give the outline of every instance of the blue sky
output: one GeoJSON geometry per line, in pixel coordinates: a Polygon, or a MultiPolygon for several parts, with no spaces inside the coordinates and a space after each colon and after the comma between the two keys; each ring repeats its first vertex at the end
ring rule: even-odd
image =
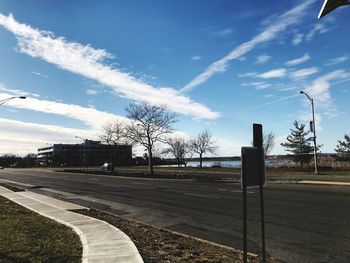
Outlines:
{"type": "Polygon", "coordinates": [[[178,113],[177,134],[188,137],[194,136],[205,129],[211,131],[219,147],[218,155],[231,156],[240,154],[240,147],[251,144],[252,122],[262,123],[266,132],[272,131],[276,136],[275,154],[286,153],[279,144],[284,141],[295,119],[307,124],[311,117],[311,109],[307,98],[298,94],[300,90],[306,91],[315,101],[318,142],[324,145],[322,152],[333,152],[338,139],[350,132],[349,83],[350,78],[349,19],[350,8],[342,7],[318,21],[317,16],[323,0],[288,1],[233,1],[229,0],[203,1],[171,1],[167,0],[151,1],[1,1],[0,9],[0,100],[15,95],[27,95],[27,100],[12,100],[0,107],[0,154],[36,152],[38,147],[53,143],[79,143],[75,136],[93,139],[97,137],[105,123],[114,119],[124,120],[126,106],[131,101],[147,101],[154,104],[166,104],[170,110],[178,113]]]}

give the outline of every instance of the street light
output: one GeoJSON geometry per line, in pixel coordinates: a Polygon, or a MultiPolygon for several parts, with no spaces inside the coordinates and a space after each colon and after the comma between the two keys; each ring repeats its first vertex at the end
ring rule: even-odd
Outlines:
{"type": "Polygon", "coordinates": [[[304,94],[307,97],[311,104],[312,108],[312,119],[313,117],[312,126],[312,130],[314,134],[313,140],[314,142],[314,158],[315,174],[317,175],[319,174],[317,162],[317,152],[316,135],[316,129],[314,113],[314,102],[312,98],[306,93],[304,91],[300,91],[300,94],[304,94]]]}
{"type": "Polygon", "coordinates": [[[9,101],[10,100],[17,98],[22,99],[26,99],[26,97],[24,96],[15,96],[1,100],[0,101],[0,105],[1,105],[9,101]]]}
{"type": "Polygon", "coordinates": [[[82,140],[83,142],[83,156],[84,168],[84,172],[86,172],[86,154],[85,149],[86,139],[83,138],[79,136],[75,136],[75,138],[78,138],[82,140]]]}

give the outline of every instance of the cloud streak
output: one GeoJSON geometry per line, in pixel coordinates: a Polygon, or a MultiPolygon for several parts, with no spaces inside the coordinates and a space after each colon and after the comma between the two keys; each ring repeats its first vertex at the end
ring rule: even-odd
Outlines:
{"type": "Polygon", "coordinates": [[[333,103],[330,92],[330,88],[335,85],[341,82],[349,81],[350,77],[350,72],[342,70],[336,70],[316,79],[306,88],[306,92],[315,100],[315,104],[318,108],[322,109],[323,113],[324,114],[330,117],[337,115],[337,110],[333,103]]]}
{"type": "Polygon", "coordinates": [[[256,60],[255,64],[264,64],[270,60],[271,56],[267,55],[261,55],[257,57],[256,60]]]}
{"type": "Polygon", "coordinates": [[[340,63],[342,63],[348,60],[350,58],[347,56],[341,56],[343,57],[339,57],[327,60],[327,63],[326,61],[325,66],[331,66],[336,65],[340,63]]]}
{"type": "Polygon", "coordinates": [[[293,71],[289,74],[289,77],[294,80],[301,80],[320,71],[320,69],[316,67],[308,67],[310,68],[305,68],[293,71]]]}
{"type": "Polygon", "coordinates": [[[300,95],[298,94],[294,95],[293,95],[281,98],[265,103],[255,106],[239,111],[241,113],[243,112],[252,110],[264,107],[275,103],[280,102],[294,98],[300,95]]]}
{"type": "Polygon", "coordinates": [[[66,143],[81,143],[74,137],[78,135],[87,138],[92,138],[96,139],[96,133],[92,131],[87,131],[79,129],[75,129],[54,125],[45,125],[34,123],[17,121],[0,118],[0,125],[2,128],[0,131],[0,154],[12,153],[19,154],[26,154],[30,152],[35,153],[39,147],[45,146],[45,144],[49,143],[51,144],[59,142],[66,143]]]}
{"type": "Polygon", "coordinates": [[[296,24],[300,22],[302,17],[309,6],[317,0],[307,0],[298,5],[290,10],[279,16],[266,28],[259,34],[251,39],[251,40],[244,43],[232,50],[229,54],[222,58],[216,61],[212,64],[203,72],[197,76],[180,90],[182,92],[188,92],[192,90],[205,82],[215,74],[221,72],[225,71],[228,66],[228,64],[231,60],[235,60],[254,49],[257,45],[273,40],[279,33],[283,31],[288,27],[292,25],[296,24]]]}
{"type": "Polygon", "coordinates": [[[260,90],[268,88],[272,85],[271,84],[264,82],[251,82],[249,83],[244,83],[240,85],[242,86],[253,87],[258,90],[260,90]]]}
{"type": "Polygon", "coordinates": [[[286,74],[286,69],[282,68],[278,69],[276,69],[268,71],[258,75],[257,77],[265,79],[276,78],[281,78],[285,76],[286,74]]]}
{"type": "Polygon", "coordinates": [[[45,78],[49,78],[50,77],[42,73],[38,72],[32,71],[32,74],[45,78]]]}
{"type": "Polygon", "coordinates": [[[302,57],[291,60],[286,62],[285,65],[289,66],[293,66],[304,63],[305,62],[309,60],[310,59],[310,55],[307,53],[305,53],[302,57]]]}
{"type": "Polygon", "coordinates": [[[0,14],[0,25],[5,28],[16,36],[18,43],[18,50],[33,57],[42,59],[47,62],[55,65],[60,68],[83,76],[97,81],[112,88],[116,95],[129,99],[139,101],[147,101],[152,104],[165,104],[172,111],[200,119],[215,119],[220,117],[220,113],[213,111],[204,105],[193,101],[188,97],[173,89],[168,87],[156,88],[139,80],[128,74],[110,66],[105,61],[114,57],[103,49],[95,49],[87,45],[82,45],[78,43],[69,42],[62,37],[55,37],[51,32],[35,29],[28,25],[17,22],[12,15],[7,16],[0,14]]]}
{"type": "MultiPolygon", "coordinates": [[[[77,105],[58,102],[46,100],[41,100],[34,98],[28,97],[25,102],[18,100],[12,100],[7,102],[6,106],[11,106],[19,109],[23,109],[35,111],[44,113],[60,115],[66,117],[78,120],[82,122],[91,128],[97,130],[101,128],[106,122],[118,119],[124,121],[128,120],[125,117],[112,114],[107,112],[103,112],[92,108],[87,108],[77,105]]],[[[0,100],[6,98],[11,97],[11,94],[5,93],[0,93],[0,100]]]]}

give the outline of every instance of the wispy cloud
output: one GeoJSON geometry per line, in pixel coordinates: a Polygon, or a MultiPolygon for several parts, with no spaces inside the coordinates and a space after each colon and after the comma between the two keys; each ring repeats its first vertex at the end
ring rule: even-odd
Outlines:
{"type": "Polygon", "coordinates": [[[313,97],[315,101],[318,108],[322,109],[323,113],[329,116],[333,116],[337,115],[337,110],[335,106],[331,97],[330,90],[331,87],[341,82],[350,80],[350,72],[343,70],[336,70],[316,79],[306,88],[306,92],[312,97],[313,97]]]}
{"type": "Polygon", "coordinates": [[[305,36],[305,40],[310,42],[317,33],[323,34],[331,30],[330,29],[330,28],[324,24],[322,23],[316,23],[311,29],[305,36]]]}
{"type": "Polygon", "coordinates": [[[0,126],[2,127],[0,130],[0,154],[11,153],[22,154],[26,154],[30,152],[36,152],[38,148],[46,145],[46,143],[57,143],[58,141],[64,143],[78,143],[75,136],[79,135],[85,138],[96,139],[96,132],[79,129],[75,129],[54,125],[45,125],[34,123],[17,121],[0,118],[0,126]]]}
{"type": "Polygon", "coordinates": [[[255,65],[256,64],[264,64],[270,60],[271,56],[267,55],[259,55],[256,59],[255,65]]]}
{"type": "Polygon", "coordinates": [[[294,35],[292,42],[292,44],[296,46],[296,45],[300,44],[303,40],[304,35],[300,33],[298,33],[294,35]]]}
{"type": "Polygon", "coordinates": [[[310,68],[306,68],[298,70],[293,71],[289,73],[289,77],[295,80],[300,80],[305,78],[318,72],[319,72],[320,69],[316,67],[308,67],[310,68]]]}
{"type": "Polygon", "coordinates": [[[258,74],[255,72],[250,72],[246,73],[238,74],[238,77],[242,77],[240,78],[245,77],[254,77],[258,74]]]}
{"type": "MultiPolygon", "coordinates": [[[[35,111],[44,113],[60,115],[69,118],[75,119],[80,121],[85,124],[90,128],[95,130],[99,130],[106,122],[118,119],[124,121],[128,121],[125,117],[106,112],[101,111],[91,108],[86,108],[78,105],[70,104],[65,104],[65,103],[46,100],[41,100],[34,98],[27,97],[24,104],[22,100],[12,100],[7,102],[6,106],[10,106],[19,109],[23,109],[35,111]]],[[[0,99],[7,98],[11,95],[10,94],[4,93],[0,93],[0,99]]]]}
{"type": "Polygon", "coordinates": [[[229,54],[210,65],[204,72],[200,74],[191,81],[181,89],[181,92],[188,92],[205,82],[216,73],[225,71],[227,67],[229,62],[238,58],[249,52],[254,49],[257,45],[273,40],[279,33],[284,31],[288,27],[292,25],[296,24],[300,22],[308,7],[317,0],[306,0],[300,4],[290,10],[279,16],[264,29],[261,33],[254,37],[249,41],[244,43],[232,50],[229,54]]]}
{"type": "Polygon", "coordinates": [[[342,63],[348,60],[350,58],[347,56],[341,56],[343,57],[339,57],[327,60],[325,64],[323,65],[327,66],[331,66],[336,65],[340,63],[342,63]]]}
{"type": "Polygon", "coordinates": [[[311,58],[309,54],[307,53],[305,53],[302,57],[291,60],[286,62],[285,65],[290,66],[294,66],[300,64],[301,64],[307,61],[311,58]]]}
{"type": "Polygon", "coordinates": [[[220,36],[222,37],[230,35],[234,30],[233,28],[225,28],[225,29],[214,31],[212,34],[216,36],[220,36]]]}
{"type": "Polygon", "coordinates": [[[275,103],[282,102],[288,100],[289,100],[298,96],[300,95],[298,94],[294,95],[292,95],[290,96],[284,97],[271,101],[258,105],[251,107],[240,111],[238,112],[243,112],[256,109],[264,107],[275,103]]]}
{"type": "Polygon", "coordinates": [[[198,55],[195,55],[191,57],[191,60],[197,61],[195,60],[200,60],[202,57],[198,55]]]}
{"type": "Polygon", "coordinates": [[[97,91],[92,89],[88,89],[87,91],[86,89],[86,94],[91,95],[96,95],[98,92],[97,91]]]}
{"type": "Polygon", "coordinates": [[[250,82],[248,83],[242,83],[241,86],[253,87],[258,90],[265,89],[271,86],[271,84],[264,82],[250,82]]]}
{"type": "Polygon", "coordinates": [[[38,72],[32,71],[33,74],[44,78],[48,78],[50,77],[42,73],[38,72]]]}
{"type": "Polygon", "coordinates": [[[275,78],[280,78],[286,76],[286,69],[282,68],[278,69],[276,69],[265,72],[258,75],[256,76],[264,79],[275,78]]]}
{"type": "Polygon", "coordinates": [[[7,93],[8,93],[9,96],[25,96],[38,97],[36,98],[40,97],[40,95],[35,93],[31,93],[23,90],[17,89],[13,89],[6,86],[5,84],[1,83],[0,84],[0,91],[7,93]]]}
{"type": "Polygon", "coordinates": [[[168,87],[156,88],[137,79],[127,73],[121,71],[108,65],[105,61],[113,56],[104,50],[100,49],[95,49],[87,45],[85,46],[78,43],[69,42],[62,37],[54,37],[53,33],[32,28],[31,26],[19,23],[14,19],[12,15],[7,16],[0,14],[0,24],[16,36],[18,43],[18,50],[33,57],[40,58],[63,69],[97,81],[112,88],[118,96],[138,101],[147,101],[152,104],[165,104],[173,111],[196,118],[209,119],[215,119],[220,117],[220,113],[213,111],[204,105],[193,101],[176,90],[168,87]]]}

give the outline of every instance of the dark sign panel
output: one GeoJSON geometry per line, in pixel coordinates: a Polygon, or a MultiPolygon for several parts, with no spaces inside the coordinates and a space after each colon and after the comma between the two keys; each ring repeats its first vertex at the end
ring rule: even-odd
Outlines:
{"type": "Polygon", "coordinates": [[[245,182],[246,187],[250,189],[255,188],[259,188],[261,183],[265,188],[267,185],[265,174],[265,169],[264,158],[262,149],[254,147],[242,147],[241,151],[242,163],[241,175],[242,189],[245,182]]]}

